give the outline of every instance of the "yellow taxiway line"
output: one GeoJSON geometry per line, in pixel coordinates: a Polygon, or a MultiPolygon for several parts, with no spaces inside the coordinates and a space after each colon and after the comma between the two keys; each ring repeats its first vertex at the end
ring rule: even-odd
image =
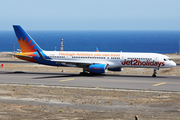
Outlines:
{"type": "Polygon", "coordinates": [[[71,78],[69,79],[62,80],[58,81],[61,82],[68,81],[75,80],[75,78],[71,78]]]}
{"type": "Polygon", "coordinates": [[[161,82],[163,83],[160,83],[152,85],[152,86],[156,86],[166,84],[166,82],[161,82]]]}

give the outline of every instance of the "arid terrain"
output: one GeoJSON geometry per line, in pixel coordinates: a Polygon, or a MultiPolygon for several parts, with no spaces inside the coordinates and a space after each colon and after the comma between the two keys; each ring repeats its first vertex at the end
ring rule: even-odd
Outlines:
{"type": "Polygon", "coordinates": [[[80,119],[99,120],[133,120],[135,115],[138,115],[140,120],[180,120],[180,92],[167,92],[155,91],[133,90],[107,89],[98,88],[94,88],[62,87],[54,86],[28,85],[6,84],[0,84],[0,119],[24,119],[51,119],[74,120],[80,119]]]}
{"type": "MultiPolygon", "coordinates": [[[[16,120],[23,119],[44,119],[79,120],[133,120],[135,115],[138,115],[139,120],[180,120],[180,91],[175,92],[167,91],[134,90],[115,89],[101,88],[87,88],[81,87],[59,86],[30,85],[14,84],[0,84],[0,119],[11,119],[16,120]]],[[[73,72],[78,73],[83,70],[80,68],[72,68],[66,67],[60,68],[41,65],[37,65],[5,64],[3,68],[0,68],[0,71],[30,71],[37,72],[41,71],[48,72],[73,72]]],[[[154,69],[129,68],[125,68],[123,72],[116,72],[115,74],[130,74],[151,75],[154,69]]],[[[157,71],[158,75],[180,75],[180,67],[173,68],[161,69],[157,71]]],[[[19,61],[19,59],[12,58],[11,54],[4,53],[0,53],[0,61],[19,61]]],[[[180,63],[180,59],[179,55],[169,54],[172,59],[178,63],[180,63]]],[[[113,71],[108,73],[114,74],[113,71]]]]}

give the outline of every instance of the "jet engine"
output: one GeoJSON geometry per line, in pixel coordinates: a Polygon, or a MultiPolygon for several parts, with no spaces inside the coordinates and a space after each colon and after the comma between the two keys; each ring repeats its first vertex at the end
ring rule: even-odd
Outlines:
{"type": "Polygon", "coordinates": [[[89,66],[89,72],[94,73],[101,74],[102,73],[106,73],[108,71],[107,64],[93,64],[89,66]]]}

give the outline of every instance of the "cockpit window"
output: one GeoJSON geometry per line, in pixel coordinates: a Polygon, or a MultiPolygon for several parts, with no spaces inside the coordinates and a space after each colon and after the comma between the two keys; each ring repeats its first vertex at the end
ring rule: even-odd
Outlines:
{"type": "Polygon", "coordinates": [[[166,58],[164,58],[164,61],[168,61],[168,59],[166,58]]]}
{"type": "Polygon", "coordinates": [[[164,58],[164,61],[171,61],[171,59],[169,58],[164,58]]]}

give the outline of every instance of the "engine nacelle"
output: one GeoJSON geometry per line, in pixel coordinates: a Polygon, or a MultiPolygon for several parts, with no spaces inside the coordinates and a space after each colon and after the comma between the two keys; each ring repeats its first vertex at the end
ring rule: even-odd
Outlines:
{"type": "Polygon", "coordinates": [[[123,68],[119,67],[117,68],[108,68],[108,70],[113,71],[118,71],[116,72],[120,71],[123,71],[123,68]]]}
{"type": "Polygon", "coordinates": [[[90,65],[89,68],[89,72],[94,73],[98,73],[98,74],[102,73],[106,73],[108,69],[107,66],[107,64],[92,64],[94,65],[90,65]]]}

